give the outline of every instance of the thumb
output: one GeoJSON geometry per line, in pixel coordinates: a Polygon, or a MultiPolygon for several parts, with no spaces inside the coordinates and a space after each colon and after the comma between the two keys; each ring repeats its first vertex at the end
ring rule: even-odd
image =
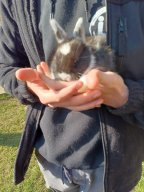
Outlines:
{"type": "Polygon", "coordinates": [[[121,83],[122,79],[117,73],[110,71],[104,72],[100,71],[98,75],[100,84],[104,86],[106,85],[107,86],[111,87],[115,87],[115,85],[119,85],[117,84],[121,83]]]}
{"type": "Polygon", "coordinates": [[[92,69],[91,72],[90,70],[86,76],[86,83],[88,88],[91,89],[95,89],[99,87],[107,85],[112,86],[116,81],[117,83],[117,79],[118,79],[116,74],[113,72],[109,71],[105,72],[97,69],[92,69]]]}
{"type": "Polygon", "coordinates": [[[96,89],[99,84],[100,79],[99,81],[100,76],[99,78],[100,74],[99,75],[100,71],[96,69],[92,69],[92,70],[88,72],[85,76],[85,81],[88,88],[89,89],[94,90],[92,89],[96,89]]]}
{"type": "Polygon", "coordinates": [[[32,82],[38,80],[39,78],[38,72],[34,69],[30,68],[21,68],[23,69],[18,69],[15,74],[17,79],[19,80],[32,82]]]}

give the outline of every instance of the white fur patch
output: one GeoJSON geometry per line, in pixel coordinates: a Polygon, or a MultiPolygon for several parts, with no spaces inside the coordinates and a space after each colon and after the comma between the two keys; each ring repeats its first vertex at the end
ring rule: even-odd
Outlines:
{"type": "Polygon", "coordinates": [[[57,76],[58,79],[62,79],[64,81],[71,81],[71,75],[64,72],[60,72],[62,73],[58,73],[57,76]]]}
{"type": "Polygon", "coordinates": [[[60,52],[64,55],[68,55],[71,51],[71,48],[69,43],[67,43],[63,44],[60,48],[60,52]]]}

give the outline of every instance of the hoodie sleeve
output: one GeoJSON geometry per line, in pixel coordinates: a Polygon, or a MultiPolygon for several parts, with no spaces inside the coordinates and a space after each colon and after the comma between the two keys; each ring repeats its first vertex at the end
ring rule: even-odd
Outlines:
{"type": "Polygon", "coordinates": [[[28,104],[33,103],[37,101],[37,98],[30,93],[29,93],[25,82],[20,81],[16,79],[15,74],[16,70],[20,69],[18,68],[30,67],[29,61],[24,49],[21,41],[16,23],[13,17],[12,6],[12,1],[2,0],[0,2],[0,55],[0,85],[4,88],[6,92],[15,97],[22,103],[24,104],[28,104]]]}
{"type": "Polygon", "coordinates": [[[108,109],[112,114],[121,116],[124,120],[132,124],[138,125],[139,126],[143,128],[144,126],[144,80],[135,81],[128,79],[126,81],[125,79],[125,84],[126,84],[129,90],[129,95],[127,103],[121,107],[116,109],[108,107],[108,109]]]}

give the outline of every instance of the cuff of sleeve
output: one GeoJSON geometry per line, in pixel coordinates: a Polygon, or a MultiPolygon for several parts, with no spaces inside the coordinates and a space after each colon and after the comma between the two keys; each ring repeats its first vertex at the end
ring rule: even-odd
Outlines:
{"type": "Polygon", "coordinates": [[[38,97],[37,97],[34,95],[29,91],[28,90],[26,83],[22,81],[19,81],[18,84],[18,86],[15,91],[15,94],[19,101],[23,104],[28,105],[39,101],[38,97]]]}
{"type": "Polygon", "coordinates": [[[133,113],[140,110],[142,107],[143,109],[144,101],[144,90],[142,86],[141,87],[140,83],[130,80],[125,80],[125,84],[126,84],[129,90],[129,96],[128,100],[126,104],[119,108],[114,108],[108,107],[108,110],[113,114],[117,115],[121,115],[133,113]]]}

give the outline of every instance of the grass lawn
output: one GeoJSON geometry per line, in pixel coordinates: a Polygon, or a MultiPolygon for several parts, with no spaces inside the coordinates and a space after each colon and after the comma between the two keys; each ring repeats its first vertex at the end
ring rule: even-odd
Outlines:
{"type": "MultiPolygon", "coordinates": [[[[27,172],[25,181],[17,186],[16,187],[13,183],[13,171],[14,163],[20,138],[24,123],[24,119],[25,107],[20,104],[15,99],[11,97],[6,94],[1,94],[0,97],[0,192],[46,192],[50,191],[46,189],[44,183],[43,178],[41,174],[37,165],[34,155],[31,161],[30,166],[27,172]]],[[[135,190],[135,192],[144,192],[144,172],[141,180],[135,190]]]]}

